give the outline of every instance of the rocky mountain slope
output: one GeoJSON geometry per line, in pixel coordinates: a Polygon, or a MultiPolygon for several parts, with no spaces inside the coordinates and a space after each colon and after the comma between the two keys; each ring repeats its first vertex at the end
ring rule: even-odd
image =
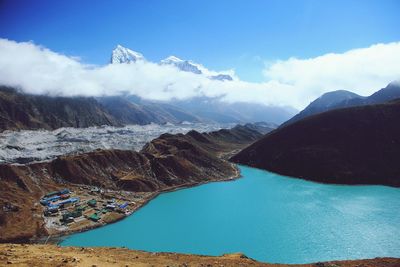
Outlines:
{"type": "Polygon", "coordinates": [[[0,87],[0,130],[31,129],[54,129],[64,127],[73,127],[80,128],[105,125],[116,126],[120,126],[131,124],[168,123],[179,123],[183,121],[196,122],[201,121],[197,117],[187,113],[179,109],[165,105],[141,104],[136,104],[122,97],[104,97],[95,99],[90,97],[55,97],[40,95],[30,95],[17,92],[14,88],[0,87]]]}
{"type": "Polygon", "coordinates": [[[117,96],[113,97],[105,97],[97,98],[98,101],[109,114],[125,125],[130,124],[138,124],[142,125],[152,123],[164,124],[168,123],[195,122],[200,122],[202,119],[171,105],[160,103],[154,103],[146,101],[139,101],[136,103],[124,97],[117,96]]]}
{"type": "Polygon", "coordinates": [[[201,133],[194,131],[185,134],[164,134],[150,142],[139,152],[127,150],[99,150],[92,152],[69,156],[61,156],[52,161],[22,165],[8,164],[0,164],[0,206],[4,210],[0,210],[0,241],[26,241],[35,236],[40,236],[46,233],[41,215],[42,207],[36,203],[44,193],[66,187],[74,188],[83,185],[97,186],[101,188],[139,192],[157,192],[184,186],[190,186],[210,181],[223,180],[238,176],[238,171],[234,165],[223,159],[227,155],[250,144],[263,136],[259,131],[243,126],[238,126],[228,130],[224,130],[208,133],[201,133]],[[6,208],[15,206],[15,210],[6,208]]]}
{"type": "Polygon", "coordinates": [[[118,126],[122,125],[118,120],[105,111],[103,107],[93,98],[75,97],[74,98],[41,96],[28,95],[16,92],[13,88],[0,87],[0,130],[11,129],[38,129],[36,128],[53,129],[63,127],[86,127],[96,125],[111,125],[118,126]]]}
{"type": "Polygon", "coordinates": [[[348,91],[342,90],[335,91],[326,93],[311,103],[303,110],[295,116],[281,125],[284,126],[302,119],[303,118],[330,110],[349,107],[366,105],[377,104],[381,104],[394,99],[400,98],[400,82],[392,82],[382,89],[367,97],[364,97],[348,91]]]}
{"type": "Polygon", "coordinates": [[[71,127],[82,128],[105,125],[114,126],[122,126],[132,124],[143,125],[153,123],[163,124],[168,123],[178,124],[184,122],[207,122],[230,123],[241,123],[263,121],[273,122],[278,124],[294,115],[293,110],[246,103],[235,103],[231,104],[209,99],[194,99],[182,101],[162,102],[147,101],[134,96],[120,96],[91,98],[93,97],[55,97],[40,95],[30,95],[18,92],[15,88],[0,86],[0,131],[6,130],[29,129],[55,129],[63,127],[71,127]]]}
{"type": "Polygon", "coordinates": [[[398,162],[400,155],[400,100],[384,104],[363,106],[334,110],[312,116],[280,128],[268,134],[263,138],[245,149],[231,159],[234,162],[268,170],[285,175],[326,183],[349,184],[379,184],[400,187],[400,166],[398,162]]]}
{"type": "Polygon", "coordinates": [[[32,245],[0,244],[0,264],[4,265],[8,264],[20,266],[117,266],[216,266],[243,266],[288,267],[293,266],[302,267],[396,267],[400,265],[400,259],[392,258],[380,258],[372,259],[322,262],[311,264],[290,265],[284,264],[273,264],[258,262],[247,257],[242,253],[228,254],[220,256],[206,256],[172,253],[154,253],[131,250],[123,248],[89,248],[67,247],[60,247],[52,245],[32,245]]]}

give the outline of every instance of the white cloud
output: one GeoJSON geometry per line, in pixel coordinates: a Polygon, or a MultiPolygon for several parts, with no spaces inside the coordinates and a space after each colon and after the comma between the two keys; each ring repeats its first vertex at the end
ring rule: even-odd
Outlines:
{"type": "Polygon", "coordinates": [[[297,99],[298,106],[302,107],[304,103],[308,103],[326,92],[343,89],[347,90],[366,96],[371,94],[379,89],[384,87],[390,82],[400,79],[400,42],[396,42],[385,44],[378,44],[365,48],[355,49],[339,54],[332,53],[309,59],[301,59],[293,58],[283,61],[278,61],[267,67],[264,71],[266,78],[272,80],[294,87],[293,97],[297,99]]]}
{"type": "Polygon", "coordinates": [[[369,94],[399,77],[400,43],[396,43],[376,45],[369,48],[353,50],[343,54],[331,54],[307,60],[291,59],[274,63],[264,71],[269,80],[262,83],[253,83],[242,81],[237,78],[233,81],[223,81],[211,80],[204,75],[198,75],[188,72],[184,72],[170,66],[140,61],[129,64],[116,64],[101,66],[95,66],[82,63],[77,58],[66,56],[36,45],[30,42],[16,42],[0,38],[0,84],[19,87],[26,92],[36,94],[44,94],[70,96],[80,95],[87,96],[117,95],[128,92],[144,98],[156,100],[183,99],[199,96],[218,97],[230,102],[239,102],[243,101],[261,103],[268,105],[285,106],[290,105],[298,108],[302,108],[316,97],[325,92],[339,89],[348,89],[361,94],[369,94]]]}

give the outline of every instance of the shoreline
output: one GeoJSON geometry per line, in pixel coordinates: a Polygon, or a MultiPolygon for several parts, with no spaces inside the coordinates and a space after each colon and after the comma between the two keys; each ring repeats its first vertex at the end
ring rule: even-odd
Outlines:
{"type": "Polygon", "coordinates": [[[234,170],[234,174],[226,178],[222,179],[213,179],[206,181],[195,183],[187,183],[166,188],[159,190],[154,192],[148,197],[139,205],[132,209],[132,210],[129,214],[116,219],[110,222],[94,225],[89,226],[82,229],[74,230],[68,230],[64,232],[46,236],[35,238],[31,238],[29,243],[34,244],[55,245],[60,246],[60,243],[70,236],[76,234],[92,230],[112,224],[116,223],[127,218],[135,213],[135,212],[144,207],[151,201],[163,193],[168,193],[184,189],[186,189],[211,183],[216,182],[225,182],[234,181],[241,178],[241,173],[239,168],[236,163],[230,163],[234,170]]]}
{"type": "MultiPolygon", "coordinates": [[[[59,244],[71,235],[95,229],[112,223],[116,223],[132,215],[138,210],[148,204],[152,200],[163,193],[167,193],[215,182],[224,182],[235,181],[242,177],[239,164],[231,163],[234,173],[231,175],[223,179],[212,179],[205,181],[194,183],[187,183],[166,188],[153,192],[150,196],[146,197],[145,201],[141,203],[137,206],[127,215],[110,222],[89,227],[75,231],[64,233],[56,236],[44,237],[33,241],[33,246],[39,245],[41,246],[56,247],[60,253],[65,253],[62,251],[68,251],[71,249],[80,249],[83,251],[90,251],[96,254],[99,248],[95,247],[64,246],[59,244]],[[46,244],[40,243],[48,239],[46,244]]],[[[260,264],[268,266],[332,266],[326,264],[346,262],[345,265],[331,265],[334,266],[348,266],[355,267],[359,265],[352,265],[353,263],[360,262],[370,264],[374,264],[376,260],[383,263],[382,267],[386,267],[385,263],[389,260],[393,260],[397,263],[400,263],[400,259],[394,258],[376,257],[378,258],[358,259],[360,258],[352,259],[333,260],[331,261],[312,263],[294,264],[271,264],[266,262],[254,261],[252,263],[260,264]]],[[[109,249],[111,255],[115,251],[122,249],[126,250],[126,253],[146,253],[159,260],[164,259],[165,255],[170,254],[172,258],[177,260],[186,257],[201,258],[196,260],[201,263],[206,257],[214,259],[227,257],[230,258],[232,254],[228,254],[220,256],[201,255],[171,252],[149,252],[125,248],[123,247],[104,247],[105,249],[109,249]]],[[[362,265],[368,267],[375,267],[379,265],[362,265]]],[[[31,245],[25,244],[26,247],[31,245]]],[[[245,255],[242,256],[247,258],[245,255]]]]}

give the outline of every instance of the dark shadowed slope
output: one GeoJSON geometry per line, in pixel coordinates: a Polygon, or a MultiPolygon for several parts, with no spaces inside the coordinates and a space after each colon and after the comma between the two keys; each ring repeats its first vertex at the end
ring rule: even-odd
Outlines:
{"type": "Polygon", "coordinates": [[[63,127],[86,127],[98,125],[109,125],[120,126],[121,123],[105,111],[99,103],[94,98],[76,97],[73,98],[61,97],[37,96],[18,93],[14,89],[5,87],[0,87],[0,130],[11,129],[36,129],[40,128],[49,129],[53,129],[63,127]]]}
{"type": "Polygon", "coordinates": [[[298,114],[281,125],[284,126],[309,116],[321,113],[327,111],[335,109],[357,106],[367,105],[374,104],[381,104],[395,99],[400,98],[400,82],[393,82],[384,88],[367,97],[363,97],[348,91],[342,90],[335,91],[326,93],[314,101],[310,104],[302,111],[298,114]]]}
{"type": "Polygon", "coordinates": [[[366,99],[366,104],[377,104],[400,98],[400,81],[396,81],[398,82],[393,82],[391,83],[386,87],[376,92],[370,96],[366,99]]]}
{"type": "Polygon", "coordinates": [[[356,107],[334,110],[309,117],[274,131],[245,149],[231,159],[234,162],[264,169],[286,175],[327,183],[350,184],[378,184],[394,186],[400,186],[400,100],[391,103],[356,107]]]}
{"type": "Polygon", "coordinates": [[[343,90],[336,91],[330,92],[324,94],[309,104],[306,108],[289,120],[285,122],[282,126],[287,125],[294,122],[302,119],[309,116],[327,111],[333,109],[337,108],[339,104],[344,106],[348,104],[350,100],[357,99],[363,99],[363,97],[349,91],[343,90]]]}
{"type": "Polygon", "coordinates": [[[0,86],[0,130],[31,129],[54,129],[62,127],[75,127],[80,128],[105,125],[116,126],[121,126],[131,124],[168,123],[179,123],[183,121],[195,122],[199,122],[200,119],[186,112],[172,106],[164,104],[140,104],[134,103],[123,97],[101,97],[96,99],[91,97],[53,97],[41,95],[32,95],[21,93],[12,88],[0,86]]]}

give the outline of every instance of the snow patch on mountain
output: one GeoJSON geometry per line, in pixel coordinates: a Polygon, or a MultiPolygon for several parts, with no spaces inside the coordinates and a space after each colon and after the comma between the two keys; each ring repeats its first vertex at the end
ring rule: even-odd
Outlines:
{"type": "Polygon", "coordinates": [[[180,70],[183,71],[187,72],[191,72],[195,74],[202,74],[213,80],[218,80],[223,81],[227,80],[231,81],[233,80],[232,76],[227,73],[223,72],[218,72],[212,71],[208,69],[202,65],[189,60],[183,60],[175,56],[170,56],[160,61],[161,66],[162,65],[170,65],[174,66],[180,70]]]}

